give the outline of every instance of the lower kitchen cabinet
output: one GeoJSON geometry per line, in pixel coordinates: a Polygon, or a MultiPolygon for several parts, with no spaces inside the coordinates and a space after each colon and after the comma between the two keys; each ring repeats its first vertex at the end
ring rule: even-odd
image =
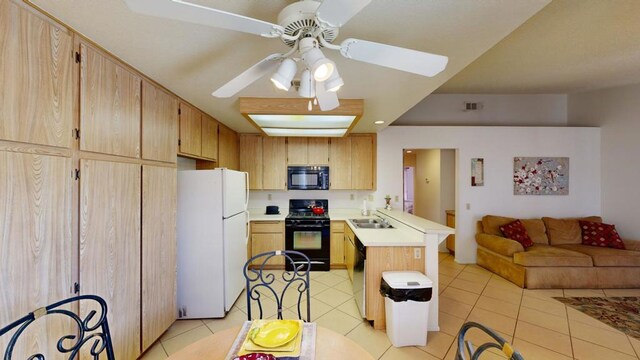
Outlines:
{"type": "Polygon", "coordinates": [[[345,242],[344,229],[346,225],[344,221],[331,221],[330,253],[330,262],[331,266],[336,268],[345,266],[345,242]]]}
{"type": "MultiPolygon", "coordinates": [[[[251,256],[266,252],[278,250],[285,250],[285,230],[283,221],[253,221],[251,224],[251,239],[250,244],[251,252],[251,256]]],[[[268,262],[269,268],[275,268],[284,269],[284,257],[274,257],[268,262]]],[[[255,265],[259,263],[254,263],[255,265]]]]}
{"type": "Polygon", "coordinates": [[[176,319],[177,272],[177,248],[176,235],[177,181],[176,168],[144,165],[142,171],[142,312],[141,316],[142,324],[142,350],[144,351],[170,327],[176,319]]]}

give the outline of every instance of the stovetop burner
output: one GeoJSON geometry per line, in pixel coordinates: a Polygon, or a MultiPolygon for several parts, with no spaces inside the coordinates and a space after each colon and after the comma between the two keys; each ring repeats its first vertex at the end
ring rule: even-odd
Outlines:
{"type": "Polygon", "coordinates": [[[299,199],[290,199],[289,204],[289,213],[286,219],[305,219],[318,220],[329,219],[329,207],[328,200],[324,199],[319,200],[299,199]],[[322,207],[324,210],[324,214],[316,214],[311,211],[313,206],[322,207]]]}
{"type": "Polygon", "coordinates": [[[326,211],[324,214],[316,214],[312,212],[302,211],[292,211],[288,214],[287,218],[293,218],[314,219],[325,219],[330,217],[326,211]]]}

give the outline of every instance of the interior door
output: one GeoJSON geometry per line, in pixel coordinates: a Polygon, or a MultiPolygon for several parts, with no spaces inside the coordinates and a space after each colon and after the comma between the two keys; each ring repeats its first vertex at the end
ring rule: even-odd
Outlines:
{"type": "Polygon", "coordinates": [[[229,311],[244,288],[245,286],[245,279],[243,273],[243,267],[247,260],[247,246],[249,234],[249,230],[248,226],[249,218],[248,212],[243,212],[224,220],[223,224],[224,252],[224,267],[225,307],[225,311],[229,311]]]}
{"type": "Polygon", "coordinates": [[[221,170],[223,175],[223,217],[226,218],[233,216],[242,212],[246,211],[248,203],[248,173],[229,170],[221,170]]]}

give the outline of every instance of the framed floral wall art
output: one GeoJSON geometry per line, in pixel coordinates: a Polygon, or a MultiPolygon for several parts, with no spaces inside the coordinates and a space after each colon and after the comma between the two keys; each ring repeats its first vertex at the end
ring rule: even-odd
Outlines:
{"type": "Polygon", "coordinates": [[[514,184],[514,195],[568,195],[569,191],[569,157],[515,157],[513,178],[514,184]]]}

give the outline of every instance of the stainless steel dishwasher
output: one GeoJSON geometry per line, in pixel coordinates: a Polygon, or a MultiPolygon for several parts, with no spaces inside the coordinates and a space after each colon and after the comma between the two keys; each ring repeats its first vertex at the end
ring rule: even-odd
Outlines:
{"type": "Polygon", "coordinates": [[[360,311],[362,317],[366,319],[365,300],[365,296],[366,292],[365,285],[366,253],[366,248],[356,236],[352,244],[355,248],[353,279],[353,290],[355,301],[360,311]]]}

